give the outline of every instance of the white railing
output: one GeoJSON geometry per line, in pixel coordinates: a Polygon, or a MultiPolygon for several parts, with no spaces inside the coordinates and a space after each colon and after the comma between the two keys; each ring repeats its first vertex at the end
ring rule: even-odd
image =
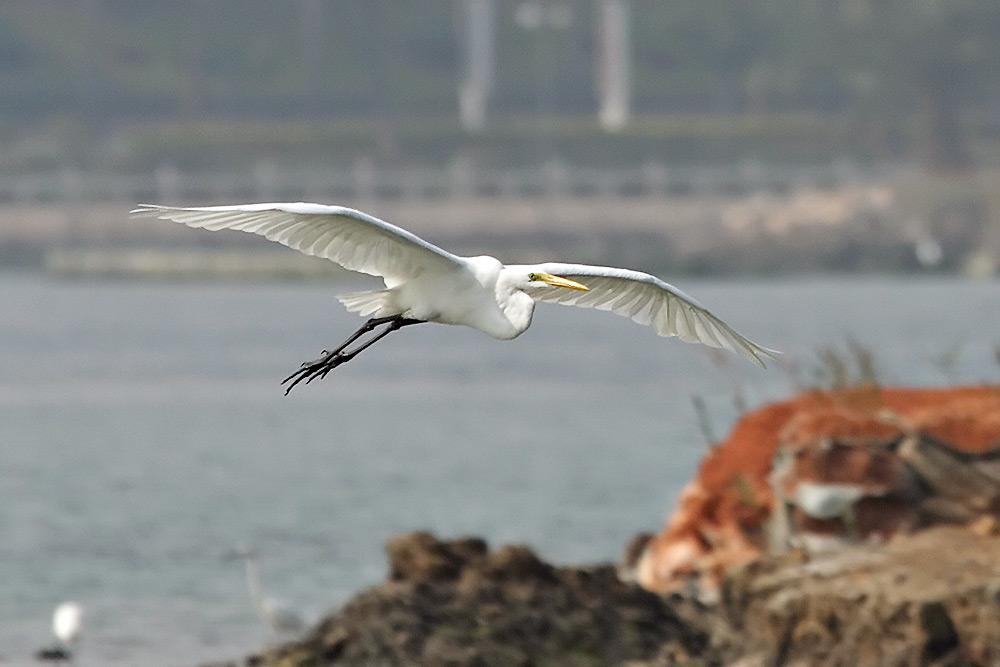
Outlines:
{"type": "Polygon", "coordinates": [[[349,168],[334,170],[310,170],[281,168],[263,161],[244,171],[183,171],[166,165],[150,173],[91,171],[68,169],[0,177],[0,202],[28,203],[74,201],[210,201],[279,200],[440,199],[474,197],[632,197],[700,195],[737,195],[764,191],[781,192],[803,186],[834,187],[889,173],[892,168],[864,169],[845,161],[810,167],[773,166],[750,161],[730,166],[678,167],[652,162],[637,167],[616,169],[580,167],[553,161],[540,166],[503,169],[480,169],[460,160],[447,167],[379,168],[361,159],[349,168]]]}

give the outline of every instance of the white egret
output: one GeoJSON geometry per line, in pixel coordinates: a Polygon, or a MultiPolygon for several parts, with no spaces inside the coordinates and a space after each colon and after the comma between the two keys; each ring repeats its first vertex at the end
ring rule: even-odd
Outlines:
{"type": "Polygon", "coordinates": [[[405,326],[426,322],[466,325],[501,340],[514,339],[530,326],[536,300],[607,310],[653,327],[658,334],[738,352],[759,365],[777,353],[747,339],[688,295],[652,275],[622,268],[556,263],[506,266],[492,256],[462,257],[449,253],[400,228],[351,208],[308,203],[262,203],[188,208],[144,205],[132,211],[131,216],[160,218],[210,230],[234,229],[259,235],[310,255],[329,259],[347,269],[384,278],[385,289],[339,295],[339,300],[352,312],[372,317],[340,346],[303,366],[283,381],[289,391],[300,382],[321,378],[388,334],[405,326]],[[351,350],[346,349],[365,334],[384,328],[351,350]]]}
{"type": "Polygon", "coordinates": [[[77,602],[67,601],[58,605],[53,614],[52,623],[52,631],[58,642],[57,646],[42,649],[37,652],[36,657],[41,660],[60,661],[68,661],[72,659],[72,650],[82,631],[82,619],[83,613],[82,608],[77,602]]]}
{"type": "Polygon", "coordinates": [[[259,616],[277,634],[290,634],[302,632],[306,627],[306,622],[292,607],[285,602],[266,597],[262,594],[259,572],[257,567],[256,554],[245,545],[240,545],[236,553],[245,563],[247,586],[253,605],[259,616]]]}

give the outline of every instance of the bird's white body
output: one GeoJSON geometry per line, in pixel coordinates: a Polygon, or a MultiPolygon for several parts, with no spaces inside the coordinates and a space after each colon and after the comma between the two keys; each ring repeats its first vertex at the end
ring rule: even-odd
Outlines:
{"type": "Polygon", "coordinates": [[[499,339],[514,339],[530,326],[536,300],[607,310],[654,327],[657,333],[740,353],[759,365],[776,353],[748,340],[688,295],[651,275],[620,268],[556,263],[506,266],[493,257],[459,257],[441,249],[400,228],[353,209],[309,203],[270,203],[186,208],[144,206],[131,212],[134,216],[167,219],[210,230],[233,229],[257,234],[310,255],[327,258],[350,270],[383,277],[386,289],[341,295],[340,300],[350,311],[376,318],[399,316],[410,320],[465,325],[499,339]]]}
{"type": "Polygon", "coordinates": [[[340,297],[349,310],[376,317],[399,315],[413,319],[444,324],[468,324],[473,321],[476,328],[498,339],[513,339],[528,327],[533,301],[529,298],[529,310],[525,313],[523,308],[526,304],[509,303],[506,299],[500,298],[511,291],[502,279],[504,266],[495,258],[485,257],[459,258],[456,267],[446,271],[425,271],[406,281],[385,290],[344,295],[340,297]]]}
{"type": "Polygon", "coordinates": [[[245,564],[248,590],[255,609],[261,619],[277,634],[285,634],[298,633],[306,629],[306,622],[291,606],[286,603],[264,596],[261,589],[260,579],[255,555],[248,549],[241,547],[238,552],[239,557],[243,559],[245,564]]]}
{"type": "Polygon", "coordinates": [[[52,625],[54,635],[61,643],[67,646],[73,643],[78,639],[82,630],[82,608],[77,602],[63,602],[54,610],[52,625]]]}
{"type": "Polygon", "coordinates": [[[259,602],[258,612],[268,625],[279,635],[300,633],[306,629],[306,623],[296,611],[283,602],[269,598],[265,598],[259,602]]]}

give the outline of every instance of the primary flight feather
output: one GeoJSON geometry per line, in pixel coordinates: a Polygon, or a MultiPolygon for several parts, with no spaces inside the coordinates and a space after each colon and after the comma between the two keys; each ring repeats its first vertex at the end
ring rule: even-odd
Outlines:
{"type": "Polygon", "coordinates": [[[338,348],[305,365],[286,379],[289,390],[300,382],[322,377],[390,332],[408,325],[426,322],[467,325],[499,339],[514,339],[530,326],[536,300],[607,310],[653,327],[659,336],[677,336],[682,340],[737,352],[759,365],[777,353],[747,339],[691,297],[652,275],[621,268],[555,263],[505,266],[493,257],[462,257],[449,253],[396,226],[350,208],[308,203],[266,203],[185,208],[143,205],[131,212],[132,216],[161,218],[208,230],[234,229],[256,234],[309,255],[326,258],[347,269],[383,278],[386,289],[341,295],[340,299],[350,311],[373,317],[338,348]],[[346,347],[379,326],[384,329],[350,351],[346,347]]]}

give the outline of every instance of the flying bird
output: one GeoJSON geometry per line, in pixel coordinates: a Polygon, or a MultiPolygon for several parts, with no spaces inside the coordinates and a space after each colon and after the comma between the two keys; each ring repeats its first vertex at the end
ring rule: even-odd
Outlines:
{"type": "Polygon", "coordinates": [[[299,383],[321,378],[393,331],[403,327],[428,322],[468,326],[501,340],[513,339],[530,327],[536,300],[608,310],[654,328],[659,335],[740,353],[763,368],[763,358],[773,358],[777,353],[748,340],[690,296],[650,274],[622,268],[548,262],[531,265],[505,265],[491,256],[465,257],[452,254],[403,229],[354,209],[311,203],[262,203],[205,207],[176,207],[144,205],[130,212],[132,216],[165,219],[208,230],[232,229],[256,234],[312,256],[326,258],[349,270],[383,278],[385,289],[344,294],[338,297],[348,310],[371,318],[339,346],[304,364],[282,382],[287,393],[299,383]]]}

